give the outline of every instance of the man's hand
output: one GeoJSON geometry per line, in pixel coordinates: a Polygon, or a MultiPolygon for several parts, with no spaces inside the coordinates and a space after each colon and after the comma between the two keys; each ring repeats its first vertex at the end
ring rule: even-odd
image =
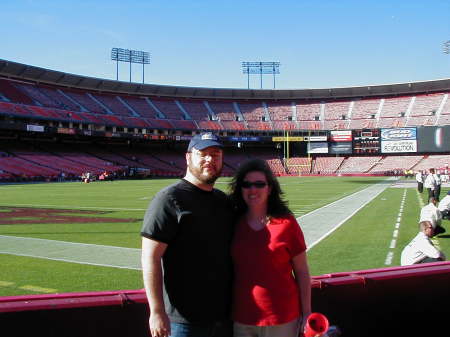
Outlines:
{"type": "Polygon", "coordinates": [[[155,312],[150,314],[149,323],[150,330],[152,337],[167,337],[171,334],[170,323],[169,319],[166,313],[164,312],[155,312]]]}

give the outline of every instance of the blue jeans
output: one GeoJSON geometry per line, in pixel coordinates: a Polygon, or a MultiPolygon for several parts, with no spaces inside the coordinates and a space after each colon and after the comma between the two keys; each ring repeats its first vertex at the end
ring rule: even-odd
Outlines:
{"type": "Polygon", "coordinates": [[[171,337],[232,337],[232,327],[231,322],[217,322],[209,324],[202,325],[198,325],[181,323],[177,323],[171,322],[171,337]]]}

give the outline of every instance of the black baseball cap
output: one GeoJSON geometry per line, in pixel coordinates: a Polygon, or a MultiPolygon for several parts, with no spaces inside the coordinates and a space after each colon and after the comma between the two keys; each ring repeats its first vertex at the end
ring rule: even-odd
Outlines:
{"type": "Polygon", "coordinates": [[[223,148],[223,144],[220,141],[219,137],[210,132],[203,132],[205,133],[198,134],[193,137],[190,141],[190,142],[188,146],[188,152],[191,152],[192,148],[194,148],[198,150],[202,150],[208,147],[214,146],[218,147],[223,148]]]}

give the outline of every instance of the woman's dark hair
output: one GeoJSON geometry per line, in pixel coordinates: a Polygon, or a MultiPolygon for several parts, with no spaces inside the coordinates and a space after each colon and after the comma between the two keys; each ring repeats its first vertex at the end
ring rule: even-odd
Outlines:
{"type": "Polygon", "coordinates": [[[271,192],[268,198],[267,213],[271,217],[278,217],[287,215],[292,213],[289,209],[286,202],[282,197],[284,193],[282,191],[278,181],[266,161],[259,159],[251,159],[240,165],[240,167],[236,170],[229,187],[229,195],[237,213],[237,217],[243,214],[247,211],[247,206],[242,196],[242,184],[246,175],[250,172],[258,171],[264,174],[268,183],[271,188],[271,192]]]}

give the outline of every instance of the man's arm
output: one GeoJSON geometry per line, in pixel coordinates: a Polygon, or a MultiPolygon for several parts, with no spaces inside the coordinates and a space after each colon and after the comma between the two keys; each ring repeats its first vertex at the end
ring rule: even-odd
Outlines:
{"type": "Polygon", "coordinates": [[[306,252],[302,252],[293,258],[292,261],[293,268],[296,280],[300,290],[300,301],[301,305],[302,317],[301,332],[303,332],[307,317],[311,314],[311,280],[310,276],[309,269],[307,262],[306,252]]]}
{"type": "Polygon", "coordinates": [[[166,337],[170,335],[170,322],[165,311],[163,296],[163,274],[162,270],[161,259],[167,247],[167,244],[143,237],[142,240],[142,252],[141,259],[143,274],[143,281],[149,305],[150,311],[149,326],[152,337],[166,337]]]}

